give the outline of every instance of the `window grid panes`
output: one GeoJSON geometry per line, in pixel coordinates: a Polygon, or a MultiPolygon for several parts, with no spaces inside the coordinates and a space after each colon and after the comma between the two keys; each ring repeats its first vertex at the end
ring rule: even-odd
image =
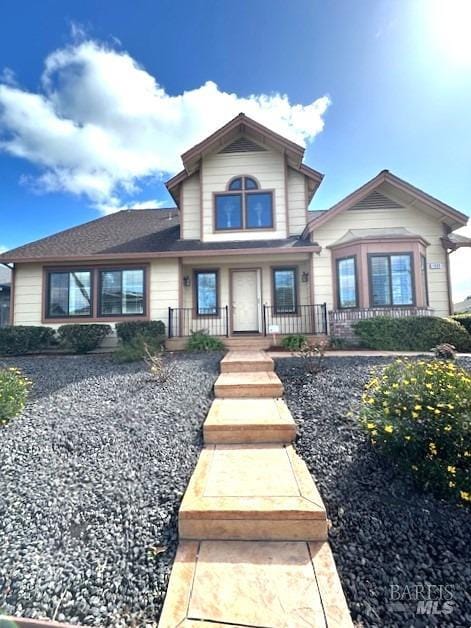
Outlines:
{"type": "Polygon", "coordinates": [[[217,315],[218,300],[217,287],[217,275],[216,271],[199,271],[195,273],[196,293],[196,303],[197,315],[202,316],[212,316],[217,315]]]}
{"type": "Polygon", "coordinates": [[[257,181],[253,178],[247,176],[234,178],[228,185],[228,192],[215,195],[215,230],[269,229],[273,227],[273,196],[271,192],[260,191],[257,181]]]}
{"type": "Polygon", "coordinates": [[[370,256],[370,286],[372,305],[377,307],[410,305],[414,304],[413,289],[412,264],[412,254],[394,254],[392,255],[378,255],[370,256]]]}
{"type": "Polygon", "coordinates": [[[91,271],[66,271],[50,272],[48,276],[48,291],[47,318],[86,317],[92,315],[92,288],[91,271]]]}
{"type": "Polygon", "coordinates": [[[338,299],[340,309],[341,308],[353,308],[357,307],[356,267],[356,261],[355,257],[351,257],[337,260],[338,299]]]}
{"type": "Polygon", "coordinates": [[[297,309],[296,298],[296,272],[294,268],[289,269],[275,269],[273,272],[274,296],[275,314],[295,314],[297,309]]]}

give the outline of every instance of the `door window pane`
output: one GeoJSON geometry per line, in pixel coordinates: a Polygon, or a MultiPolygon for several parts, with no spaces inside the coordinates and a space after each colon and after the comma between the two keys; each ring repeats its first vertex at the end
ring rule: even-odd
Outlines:
{"type": "Polygon", "coordinates": [[[392,301],[393,305],[411,305],[413,302],[412,275],[411,262],[411,257],[408,255],[392,255],[390,258],[392,295],[392,301]]]}
{"type": "Polygon", "coordinates": [[[61,317],[69,317],[90,316],[92,312],[91,271],[61,271],[61,272],[49,272],[49,284],[47,311],[48,318],[61,317]]]}
{"type": "Polygon", "coordinates": [[[337,260],[338,291],[339,307],[342,308],[350,308],[357,307],[356,280],[356,268],[355,257],[337,260]]]}
{"type": "Polygon", "coordinates": [[[238,194],[228,194],[224,195],[216,195],[216,229],[220,230],[229,229],[242,229],[242,197],[238,194]]]}
{"type": "Polygon", "coordinates": [[[296,313],[296,274],[295,269],[277,269],[273,271],[274,287],[275,311],[277,314],[288,313],[296,313]]]}
{"type": "Polygon", "coordinates": [[[213,315],[217,314],[217,305],[218,301],[217,292],[217,273],[213,271],[196,272],[196,297],[197,315],[213,315]]]}
{"type": "Polygon", "coordinates": [[[272,193],[253,193],[246,196],[247,212],[247,228],[269,228],[273,226],[272,207],[272,193]]]}
{"type": "Polygon", "coordinates": [[[372,306],[386,306],[391,304],[390,293],[389,259],[385,256],[383,257],[375,256],[370,259],[371,278],[370,279],[371,284],[372,306]]]}

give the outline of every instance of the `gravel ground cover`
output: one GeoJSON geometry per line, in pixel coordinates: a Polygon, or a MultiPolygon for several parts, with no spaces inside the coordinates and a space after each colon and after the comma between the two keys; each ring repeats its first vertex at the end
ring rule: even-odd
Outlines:
{"type": "Polygon", "coordinates": [[[202,445],[201,426],[212,400],[211,388],[217,375],[220,354],[175,357],[168,380],[159,384],[152,378],[143,364],[116,365],[106,356],[16,358],[0,360],[0,364],[19,367],[34,381],[32,396],[24,412],[0,430],[0,609],[7,614],[53,618],[59,621],[100,626],[153,626],[159,616],[177,544],[177,511],[202,445]]]}
{"type": "MultiPolygon", "coordinates": [[[[471,514],[469,510],[436,499],[417,490],[408,478],[394,471],[388,463],[372,450],[356,421],[360,398],[364,384],[368,381],[371,367],[386,364],[391,359],[360,357],[334,358],[325,358],[325,370],[311,377],[305,373],[301,358],[285,358],[277,360],[277,371],[284,384],[287,402],[298,424],[299,432],[296,448],[308,465],[324,499],[332,525],[330,540],[354,622],[357,626],[394,628],[439,626],[443,628],[471,626],[471,514]],[[442,600],[435,605],[436,614],[417,614],[417,602],[406,598],[416,596],[416,585],[433,585],[430,597],[425,587],[424,596],[435,601],[440,597],[439,585],[448,588],[441,590],[442,600]],[[448,609],[443,603],[452,593],[451,613],[443,613],[448,609]],[[402,601],[392,600],[392,591],[403,596],[402,601]]],[[[460,363],[471,370],[471,358],[461,358],[460,363]]]]}

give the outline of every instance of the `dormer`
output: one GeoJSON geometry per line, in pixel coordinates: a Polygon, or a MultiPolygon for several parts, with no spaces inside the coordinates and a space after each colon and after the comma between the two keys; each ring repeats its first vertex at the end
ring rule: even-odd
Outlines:
{"type": "Polygon", "coordinates": [[[167,182],[167,187],[180,210],[181,239],[210,242],[279,239],[302,234],[307,222],[307,207],[324,176],[303,164],[304,148],[274,132],[241,113],[220,129],[182,155],[184,170],[167,182]]]}

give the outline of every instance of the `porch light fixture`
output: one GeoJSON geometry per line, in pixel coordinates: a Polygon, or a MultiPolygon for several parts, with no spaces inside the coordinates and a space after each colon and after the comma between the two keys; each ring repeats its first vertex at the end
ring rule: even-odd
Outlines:
{"type": "Polygon", "coordinates": [[[305,271],[302,274],[302,281],[303,283],[307,283],[309,278],[309,273],[305,271]]]}
{"type": "Polygon", "coordinates": [[[187,275],[183,277],[183,285],[186,287],[190,287],[191,285],[191,281],[190,276],[187,275]]]}

